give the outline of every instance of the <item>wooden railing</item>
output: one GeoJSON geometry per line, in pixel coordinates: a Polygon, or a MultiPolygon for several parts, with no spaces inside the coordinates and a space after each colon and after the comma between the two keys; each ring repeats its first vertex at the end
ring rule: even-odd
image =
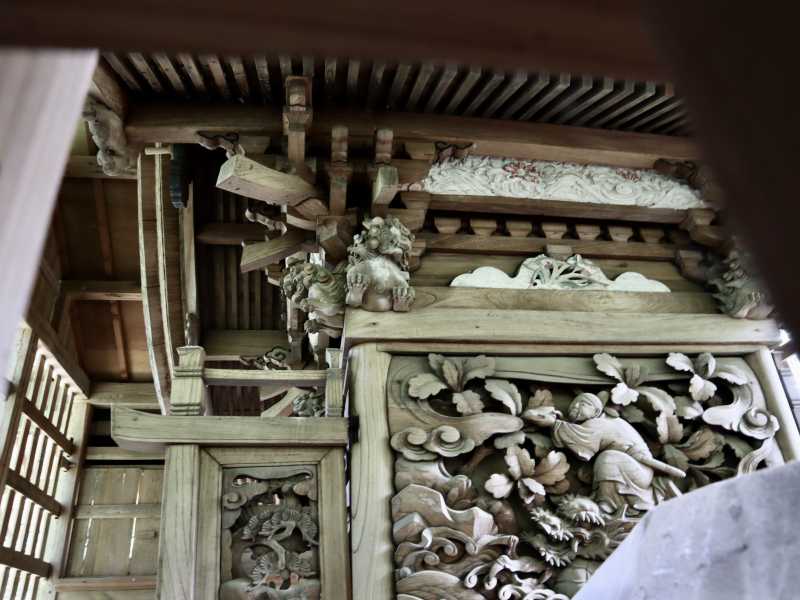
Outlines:
{"type": "Polygon", "coordinates": [[[23,326],[18,335],[14,363],[11,367],[7,394],[0,407],[0,483],[2,490],[0,501],[0,596],[2,600],[35,598],[41,591],[43,581],[59,569],[68,528],[76,470],[72,468],[79,458],[81,446],[74,441],[76,413],[80,413],[79,422],[85,419],[85,405],[75,400],[82,396],[83,373],[78,370],[65,369],[60,358],[61,349],[50,338],[51,330],[45,326],[34,331],[30,326],[23,326]]]}

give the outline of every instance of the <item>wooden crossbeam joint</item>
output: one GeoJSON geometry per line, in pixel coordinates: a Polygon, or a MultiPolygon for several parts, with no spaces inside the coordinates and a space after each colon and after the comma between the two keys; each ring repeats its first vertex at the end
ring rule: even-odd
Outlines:
{"type": "Polygon", "coordinates": [[[41,411],[33,402],[24,400],[22,410],[24,415],[28,418],[46,435],[54,442],[68,455],[74,454],[76,449],[75,444],[62,433],[41,411]]]}
{"type": "Polygon", "coordinates": [[[59,516],[62,511],[62,506],[51,496],[23,477],[15,470],[11,469],[8,473],[6,483],[10,487],[22,495],[28,498],[55,516],[59,516]]]}

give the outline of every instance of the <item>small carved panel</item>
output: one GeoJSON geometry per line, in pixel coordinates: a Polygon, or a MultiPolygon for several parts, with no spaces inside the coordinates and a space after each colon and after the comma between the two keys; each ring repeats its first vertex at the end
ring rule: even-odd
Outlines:
{"type": "Polygon", "coordinates": [[[320,600],[318,493],[316,466],[294,466],[289,467],[257,467],[224,469],[223,474],[220,599],[227,600],[320,600]]]}
{"type": "Polygon", "coordinates": [[[650,509],[665,500],[713,482],[783,461],[774,439],[779,422],[766,411],[763,395],[753,372],[742,359],[672,353],[661,357],[620,359],[605,353],[587,357],[406,356],[393,359],[389,376],[389,429],[395,464],[392,510],[397,599],[564,599],[572,597],[650,509]]]}

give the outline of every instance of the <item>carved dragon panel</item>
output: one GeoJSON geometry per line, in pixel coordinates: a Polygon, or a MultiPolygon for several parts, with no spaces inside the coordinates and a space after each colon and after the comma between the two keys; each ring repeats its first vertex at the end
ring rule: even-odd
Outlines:
{"type": "Polygon", "coordinates": [[[767,410],[757,379],[743,359],[672,353],[663,357],[620,359],[605,353],[589,357],[408,356],[395,358],[390,369],[388,410],[391,446],[395,454],[395,494],[392,503],[397,598],[402,600],[449,599],[565,599],[574,595],[645,514],[659,502],[715,481],[784,461],[774,441],[779,422],[767,410]]]}
{"type": "Polygon", "coordinates": [[[320,600],[319,547],[316,468],[312,466],[294,467],[257,467],[224,469],[223,476],[222,517],[221,600],[320,600]]]}

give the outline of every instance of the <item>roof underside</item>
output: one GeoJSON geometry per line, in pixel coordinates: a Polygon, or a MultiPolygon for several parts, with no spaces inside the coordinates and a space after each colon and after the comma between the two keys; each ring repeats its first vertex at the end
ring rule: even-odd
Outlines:
{"type": "Polygon", "coordinates": [[[142,99],[183,99],[193,101],[220,101],[283,106],[284,80],[289,75],[312,75],[314,107],[346,107],[378,111],[387,110],[507,119],[669,135],[689,135],[689,126],[684,104],[670,83],[633,81],[564,73],[510,72],[461,65],[432,63],[393,63],[347,59],[278,56],[226,57],[215,55],[116,53],[106,53],[103,58],[117,74],[133,96],[142,99]]]}

